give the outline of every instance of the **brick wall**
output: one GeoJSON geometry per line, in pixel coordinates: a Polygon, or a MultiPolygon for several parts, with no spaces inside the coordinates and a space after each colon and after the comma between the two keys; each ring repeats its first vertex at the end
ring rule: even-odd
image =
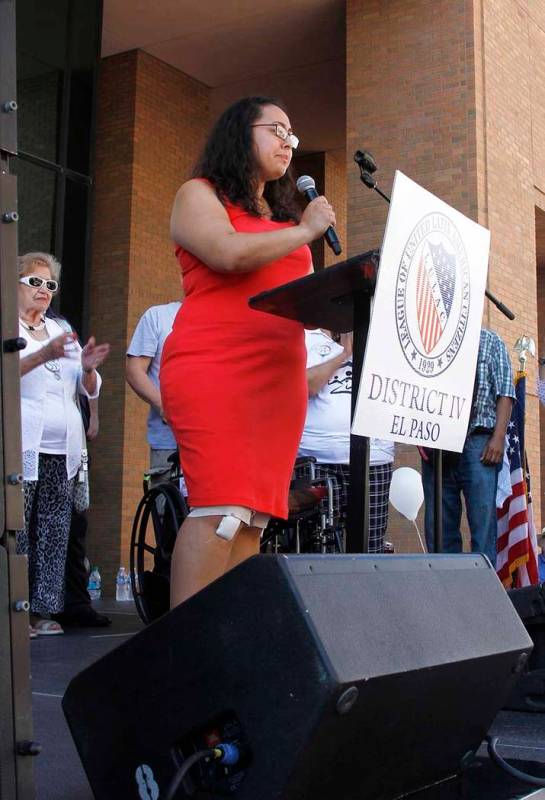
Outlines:
{"type": "MultiPolygon", "coordinates": [[[[325,154],[321,152],[307,154],[301,155],[295,154],[292,163],[295,180],[304,175],[308,175],[314,179],[318,194],[325,194],[325,154]]],[[[327,246],[322,237],[309,244],[311,250],[313,266],[315,271],[322,269],[325,264],[325,259],[327,246]]],[[[301,195],[297,194],[301,212],[303,212],[307,204],[307,200],[301,195]]]]}
{"type": "MultiPolygon", "coordinates": [[[[538,322],[538,356],[545,356],[545,56],[545,0],[535,0],[533,4],[528,4],[528,29],[530,41],[530,89],[532,124],[532,169],[533,173],[536,232],[536,279],[538,322]]],[[[540,434],[540,459],[541,481],[539,485],[535,480],[533,495],[542,502],[545,491],[545,407],[538,404],[539,408],[538,422],[540,434]]],[[[545,523],[542,513],[541,522],[537,521],[540,530],[545,523]]],[[[532,466],[536,459],[534,454],[532,466]]]]}
{"type": "Polygon", "coordinates": [[[376,0],[347,0],[347,151],[349,247],[352,254],[381,245],[388,205],[375,193],[362,185],[353,157],[355,149],[369,149],[379,164],[378,180],[382,189],[390,193],[396,167],[471,218],[476,218],[477,200],[475,188],[474,73],[471,31],[471,3],[458,0],[391,0],[387,3],[376,0]]]}
{"type": "MultiPolygon", "coordinates": [[[[396,167],[462,212],[492,229],[490,288],[507,302],[518,316],[511,324],[487,303],[484,322],[503,336],[509,348],[522,332],[545,340],[537,316],[538,288],[541,319],[545,319],[545,289],[536,281],[535,206],[545,209],[545,0],[388,0],[347,0],[347,151],[319,154],[325,190],[335,207],[345,257],[381,244],[387,213],[386,203],[362,185],[352,159],[355,149],[368,148],[379,162],[378,181],[389,193],[396,167]]],[[[99,95],[96,196],[91,283],[91,329],[115,348],[105,369],[101,435],[93,450],[93,493],[91,554],[101,552],[102,565],[110,577],[125,557],[130,523],[140,492],[140,478],[148,459],[144,441],[146,408],[124,385],[124,349],[140,314],[148,305],[174,299],[179,289],[167,228],[171,202],[176,188],[187,175],[205,135],[208,121],[208,89],[144,53],[132,52],[104,60],[99,95]]],[[[539,420],[533,363],[530,367],[527,440],[535,487],[539,480],[539,420]]],[[[392,511],[389,534],[399,550],[418,550],[415,532],[409,524],[392,511]]],[[[398,447],[396,465],[419,466],[415,449],[398,447]]],[[[323,253],[326,265],[335,261],[327,248],[323,253]]]]}
{"type": "MultiPolygon", "coordinates": [[[[342,256],[336,256],[322,238],[310,243],[315,270],[342,261],[346,256],[346,228],[347,224],[346,177],[346,161],[344,151],[328,151],[294,156],[293,167],[296,178],[302,175],[309,175],[314,178],[318,194],[325,194],[335,210],[337,221],[336,228],[343,250],[342,256]]],[[[306,207],[307,201],[301,198],[301,208],[306,207]]]]}
{"type": "Polygon", "coordinates": [[[336,216],[336,229],[343,251],[341,256],[336,256],[326,244],[325,253],[325,267],[339,262],[347,257],[347,197],[346,174],[346,155],[344,151],[326,151],[325,156],[325,192],[328,199],[334,208],[336,216]]]}
{"type": "MultiPolygon", "coordinates": [[[[545,4],[498,0],[479,0],[475,5],[476,36],[475,51],[481,77],[477,94],[479,113],[477,117],[477,135],[482,144],[482,156],[479,160],[479,174],[484,190],[479,200],[479,221],[490,227],[492,238],[488,289],[504,299],[517,316],[511,323],[487,302],[485,306],[485,323],[500,333],[511,353],[514,341],[524,333],[538,341],[537,312],[535,207],[534,183],[544,189],[543,148],[545,141],[545,118],[543,113],[545,62],[545,4]]],[[[536,361],[528,363],[526,434],[526,444],[533,479],[536,523],[540,524],[540,464],[540,432],[538,403],[536,395],[536,361]]]]}
{"type": "Polygon", "coordinates": [[[125,415],[124,349],[126,340],[128,292],[128,269],[130,253],[134,143],[133,137],[137,54],[133,52],[106,59],[102,62],[98,95],[95,187],[89,298],[89,330],[101,341],[109,341],[112,348],[110,357],[100,370],[105,382],[100,403],[100,434],[90,448],[90,464],[91,500],[88,554],[93,563],[99,555],[105,590],[113,586],[113,575],[120,562],[121,513],[123,492],[123,458],[125,415]]]}
{"type": "MultiPolygon", "coordinates": [[[[438,0],[393,0],[387,4],[374,0],[347,0],[348,181],[349,246],[352,253],[377,245],[381,241],[387,210],[378,197],[362,187],[350,162],[354,149],[364,146],[373,152],[380,166],[379,185],[389,193],[396,167],[470,217],[491,229],[492,237],[488,287],[508,304],[518,317],[512,324],[489,303],[485,301],[484,324],[499,332],[511,352],[515,341],[523,332],[537,339],[537,323],[535,205],[545,206],[545,114],[545,2],[530,3],[514,0],[438,0]]],[[[529,365],[527,428],[527,441],[534,486],[540,486],[539,416],[535,388],[535,362],[529,365]]],[[[414,539],[405,522],[393,514],[390,530],[400,549],[413,548],[414,539]]],[[[396,463],[416,465],[414,449],[398,448],[396,463]]],[[[539,525],[540,492],[533,491],[539,525]]]]}
{"type": "MultiPolygon", "coordinates": [[[[380,167],[376,175],[380,187],[389,195],[396,167],[469,217],[477,218],[477,204],[475,154],[476,147],[471,3],[458,0],[391,0],[387,3],[376,0],[347,0],[347,166],[348,250],[351,255],[379,246],[382,240],[388,208],[384,200],[361,183],[352,155],[356,149],[369,149],[380,167]]],[[[387,538],[393,540],[398,551],[418,551],[419,546],[415,528],[391,507],[387,538]]],[[[396,445],[396,466],[420,467],[416,448],[396,445]]],[[[423,513],[418,518],[419,529],[423,532],[423,513]]]]}
{"type": "Polygon", "coordinates": [[[100,339],[112,343],[112,354],[103,369],[104,387],[100,403],[101,433],[92,448],[91,486],[93,498],[90,519],[89,551],[91,560],[99,553],[106,591],[113,589],[113,577],[120,563],[127,564],[132,517],[141,496],[142,474],[148,464],[148,449],[145,441],[147,408],[126,385],[124,376],[125,350],[139,317],[148,306],[181,298],[181,284],[168,229],[172,201],[179,185],[189,177],[208,127],[208,90],[179,71],[138,50],[103,60],[99,86],[97,132],[97,160],[90,299],[90,328],[100,339]]]}

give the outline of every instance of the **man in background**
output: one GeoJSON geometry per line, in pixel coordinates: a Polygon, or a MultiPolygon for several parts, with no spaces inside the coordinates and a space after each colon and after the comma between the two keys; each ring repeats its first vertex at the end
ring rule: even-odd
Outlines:
{"type": "Polygon", "coordinates": [[[159,385],[159,374],[162,350],[165,340],[171,331],[174,320],[181,306],[180,301],[150,307],[144,312],[137,325],[127,351],[126,368],[126,380],[136,394],[150,406],[147,425],[147,439],[150,449],[150,468],[154,473],[155,478],[170,471],[171,465],[168,458],[177,452],[176,441],[169,427],[163,418],[159,385]]]}
{"type": "MultiPolygon", "coordinates": [[[[497,531],[496,500],[498,477],[503,462],[506,430],[511,417],[512,405],[515,398],[512,367],[505,344],[496,333],[486,329],[481,329],[473,398],[468,431],[462,453],[443,452],[442,510],[443,514],[443,551],[447,553],[462,552],[462,536],[460,528],[462,509],[461,496],[463,492],[471,537],[471,551],[486,554],[495,568],[496,562],[497,531]]],[[[425,527],[428,550],[433,551],[434,527],[434,459],[436,451],[423,448],[422,474],[425,498],[425,527]]]]}

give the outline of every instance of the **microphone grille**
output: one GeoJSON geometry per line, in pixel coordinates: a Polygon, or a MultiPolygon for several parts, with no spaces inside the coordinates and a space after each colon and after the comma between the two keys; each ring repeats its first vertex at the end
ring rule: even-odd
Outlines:
{"type": "Polygon", "coordinates": [[[315,182],[312,177],[307,175],[303,175],[298,178],[296,183],[297,189],[303,195],[307,190],[311,189],[315,189],[315,182]]]}

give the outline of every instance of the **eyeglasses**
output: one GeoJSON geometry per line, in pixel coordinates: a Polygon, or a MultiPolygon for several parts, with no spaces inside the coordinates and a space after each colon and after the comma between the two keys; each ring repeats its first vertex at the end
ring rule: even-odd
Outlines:
{"type": "Polygon", "coordinates": [[[274,122],[272,123],[261,123],[252,125],[251,127],[275,127],[275,135],[282,140],[287,142],[293,149],[296,149],[299,143],[299,138],[290,131],[287,130],[283,124],[274,122]]]}
{"type": "Polygon", "coordinates": [[[28,276],[20,277],[19,282],[24,284],[32,288],[38,289],[44,287],[50,292],[53,293],[58,292],[59,284],[56,280],[43,278],[35,275],[28,276]]]}

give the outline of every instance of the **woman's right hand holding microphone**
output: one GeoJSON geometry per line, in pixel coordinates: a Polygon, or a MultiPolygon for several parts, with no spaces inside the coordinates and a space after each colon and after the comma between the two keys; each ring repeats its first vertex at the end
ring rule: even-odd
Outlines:
{"type": "Polygon", "coordinates": [[[309,233],[309,241],[313,241],[323,235],[330,226],[335,226],[336,222],[335,214],[332,207],[324,196],[319,196],[311,201],[307,206],[301,218],[299,225],[307,229],[309,233]]]}

